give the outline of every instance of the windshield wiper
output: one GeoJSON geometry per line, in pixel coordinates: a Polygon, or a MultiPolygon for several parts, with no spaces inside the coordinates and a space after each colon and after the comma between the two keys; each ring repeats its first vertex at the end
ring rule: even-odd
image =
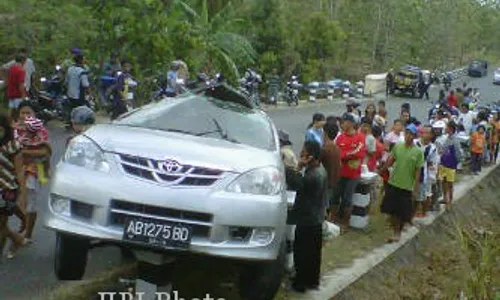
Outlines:
{"type": "Polygon", "coordinates": [[[202,136],[214,133],[219,133],[222,139],[234,143],[242,143],[237,140],[229,136],[217,120],[218,119],[212,118],[213,123],[215,124],[216,130],[214,130],[203,132],[196,134],[198,136],[202,136]]]}
{"type": "Polygon", "coordinates": [[[194,132],[189,131],[180,129],[176,129],[172,128],[164,129],[153,128],[151,129],[156,129],[169,132],[181,133],[184,134],[193,135],[197,136],[198,134],[194,132]]]}

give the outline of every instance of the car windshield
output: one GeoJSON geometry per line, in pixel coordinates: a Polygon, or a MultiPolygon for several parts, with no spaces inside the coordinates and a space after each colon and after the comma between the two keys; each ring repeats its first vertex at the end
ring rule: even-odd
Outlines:
{"type": "Polygon", "coordinates": [[[399,76],[411,79],[417,79],[418,77],[418,75],[414,73],[408,72],[399,72],[398,74],[399,76]]]}
{"type": "Polygon", "coordinates": [[[239,143],[266,150],[273,150],[275,146],[272,127],[268,119],[259,112],[236,103],[202,96],[186,95],[177,99],[169,99],[167,103],[161,103],[140,109],[114,122],[114,124],[180,133],[210,138],[223,139],[235,143],[239,143]]]}
{"type": "Polygon", "coordinates": [[[500,68],[495,71],[496,74],[500,74],[500,68]]]}
{"type": "Polygon", "coordinates": [[[473,67],[477,67],[481,65],[481,63],[477,61],[473,61],[475,62],[471,62],[470,66],[473,67]]]}

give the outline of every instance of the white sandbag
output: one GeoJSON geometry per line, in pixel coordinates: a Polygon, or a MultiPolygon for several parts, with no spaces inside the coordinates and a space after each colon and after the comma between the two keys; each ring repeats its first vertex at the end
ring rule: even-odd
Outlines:
{"type": "Polygon", "coordinates": [[[356,193],[353,195],[352,204],[354,206],[360,207],[364,208],[368,206],[370,202],[370,194],[362,194],[356,193]]]}
{"type": "Polygon", "coordinates": [[[326,240],[330,240],[340,235],[340,227],[336,225],[333,223],[326,221],[324,221],[323,226],[323,238],[326,240]]]}
{"type": "Polygon", "coordinates": [[[364,95],[372,95],[380,93],[384,93],[386,89],[386,78],[387,74],[383,73],[385,74],[370,74],[365,77],[365,80],[364,95]]]}
{"type": "Polygon", "coordinates": [[[366,228],[368,225],[369,219],[368,215],[364,216],[358,216],[352,215],[350,219],[350,226],[354,228],[361,229],[366,228]]]}

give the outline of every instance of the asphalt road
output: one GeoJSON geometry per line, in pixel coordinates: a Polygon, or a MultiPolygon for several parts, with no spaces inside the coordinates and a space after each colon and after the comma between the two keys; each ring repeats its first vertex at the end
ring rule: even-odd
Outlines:
{"type": "MultiPolygon", "coordinates": [[[[21,249],[15,259],[0,261],[0,299],[21,300],[46,299],[45,295],[61,284],[69,284],[62,282],[58,282],[54,275],[53,268],[55,237],[54,233],[42,228],[40,219],[35,230],[35,242],[32,246],[21,249]]],[[[341,102],[315,106],[306,106],[297,108],[272,110],[268,113],[273,119],[277,127],[285,130],[289,133],[295,149],[298,152],[303,141],[305,130],[315,112],[321,112],[327,115],[341,115],[346,108],[341,102]]],[[[120,253],[116,248],[100,248],[92,251],[85,277],[89,278],[119,263],[120,253]]],[[[392,119],[399,115],[400,105],[405,102],[410,102],[412,109],[412,113],[417,119],[425,121],[427,117],[427,113],[431,105],[429,101],[399,97],[392,97],[386,101],[389,115],[392,119]]],[[[500,87],[496,87],[492,84],[491,75],[485,78],[472,80],[468,86],[479,88],[484,103],[500,100],[500,87]]],[[[58,161],[63,153],[66,134],[62,128],[51,128],[51,134],[54,151],[54,162],[58,161]]],[[[38,204],[41,219],[47,206],[45,202],[38,204]]],[[[437,89],[432,89],[431,94],[431,99],[437,99],[437,89]]],[[[14,219],[12,225],[18,228],[14,219]]],[[[464,81],[460,80],[455,83],[460,84],[464,81]]]]}

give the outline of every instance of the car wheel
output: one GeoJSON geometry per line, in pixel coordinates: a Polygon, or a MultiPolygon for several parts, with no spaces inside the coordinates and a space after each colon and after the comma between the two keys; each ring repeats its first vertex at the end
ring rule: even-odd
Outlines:
{"type": "Polygon", "coordinates": [[[245,300],[273,300],[280,287],[285,272],[286,256],[286,243],[283,241],[277,259],[271,262],[261,263],[252,263],[243,265],[240,271],[239,280],[239,293],[241,298],[245,300]]]}
{"type": "Polygon", "coordinates": [[[55,268],[56,277],[60,280],[81,280],[84,274],[87,262],[89,244],[88,240],[80,238],[59,233],[58,232],[56,237],[55,268]]]}

